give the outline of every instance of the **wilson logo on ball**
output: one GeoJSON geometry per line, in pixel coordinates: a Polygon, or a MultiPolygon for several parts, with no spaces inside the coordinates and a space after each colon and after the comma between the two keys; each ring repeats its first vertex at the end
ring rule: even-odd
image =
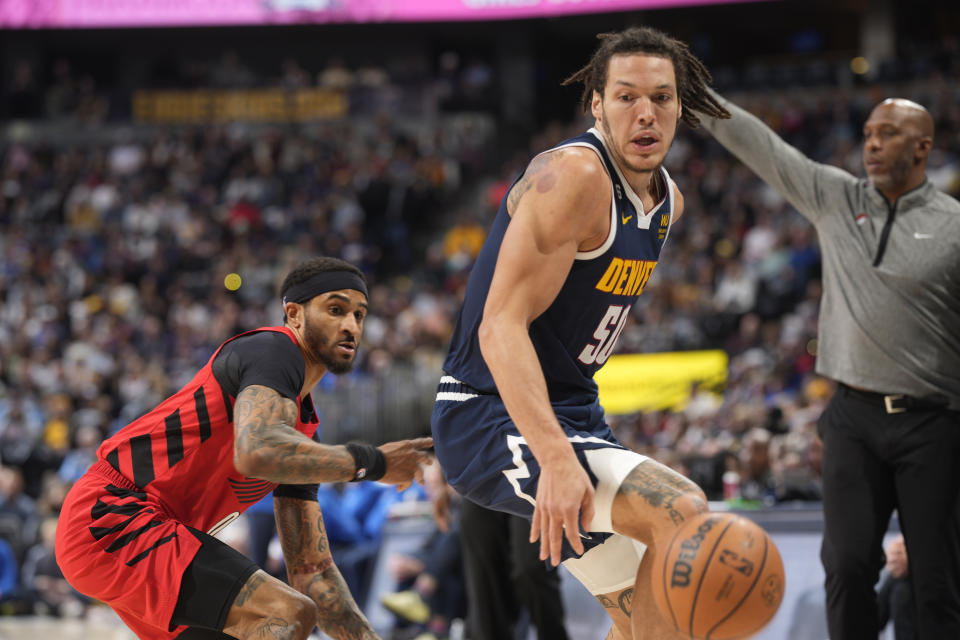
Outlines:
{"type": "Polygon", "coordinates": [[[774,617],[783,597],[785,581],[782,559],[776,546],[765,531],[754,522],[731,513],[704,513],[685,520],[664,547],[655,550],[652,569],[652,596],[664,618],[682,637],[694,640],[744,640],[759,631],[774,617]]]}
{"type": "Polygon", "coordinates": [[[673,565],[671,580],[671,587],[685,587],[689,585],[692,571],[692,565],[702,545],[704,538],[716,524],[717,520],[711,518],[701,524],[694,535],[680,542],[680,550],[673,565]]]}

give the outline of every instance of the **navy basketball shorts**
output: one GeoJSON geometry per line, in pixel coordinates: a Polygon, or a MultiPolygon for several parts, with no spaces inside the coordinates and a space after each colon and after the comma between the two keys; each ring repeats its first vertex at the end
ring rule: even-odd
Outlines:
{"type": "MultiPolygon", "coordinates": [[[[431,420],[435,450],[448,482],[463,496],[482,506],[531,519],[534,510],[540,467],[525,440],[513,423],[500,397],[492,394],[482,394],[449,376],[443,376],[431,420]]],[[[649,459],[621,446],[604,420],[604,412],[598,402],[578,403],[553,403],[554,413],[595,488],[595,515],[588,532],[581,532],[585,551],[581,561],[570,561],[578,557],[564,538],[564,564],[593,593],[608,593],[632,583],[636,567],[630,568],[622,553],[636,552],[636,566],[646,546],[613,533],[611,519],[612,501],[623,479],[634,467],[649,459]],[[606,577],[601,585],[575,568],[590,556],[602,557],[601,547],[607,547],[607,552],[617,551],[613,562],[626,568],[623,578],[612,585],[606,577]]]]}

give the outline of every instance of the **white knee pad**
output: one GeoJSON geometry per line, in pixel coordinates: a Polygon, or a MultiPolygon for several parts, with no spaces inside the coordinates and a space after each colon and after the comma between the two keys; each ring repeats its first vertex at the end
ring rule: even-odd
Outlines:
{"type": "Polygon", "coordinates": [[[616,448],[598,448],[584,451],[585,456],[590,470],[598,479],[594,500],[594,515],[589,527],[588,531],[613,532],[612,521],[612,507],[613,501],[621,485],[626,477],[636,466],[650,458],[628,450],[616,448]]]}
{"type": "MultiPolygon", "coordinates": [[[[647,547],[643,543],[615,533],[603,543],[589,550],[582,557],[568,559],[562,563],[593,595],[612,593],[634,585],[640,562],[647,547]]],[[[624,479],[635,467],[650,458],[631,451],[617,448],[598,448],[584,451],[589,469],[598,479],[594,500],[594,515],[588,531],[613,533],[612,520],[612,503],[624,479]]]]}
{"type": "Polygon", "coordinates": [[[593,596],[616,592],[634,585],[638,569],[646,547],[643,543],[619,534],[614,534],[603,543],[589,550],[582,557],[564,560],[563,564],[587,589],[593,596]]]}

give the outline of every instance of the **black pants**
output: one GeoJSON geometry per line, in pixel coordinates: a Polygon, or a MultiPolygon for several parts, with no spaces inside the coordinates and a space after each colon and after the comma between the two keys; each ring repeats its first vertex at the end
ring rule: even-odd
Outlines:
{"type": "Polygon", "coordinates": [[[957,529],[960,488],[960,413],[944,410],[914,410],[888,415],[880,398],[841,386],[820,418],[819,431],[824,443],[823,472],[823,501],[825,528],[820,556],[826,573],[827,617],[831,640],[877,640],[878,607],[874,587],[884,562],[882,543],[893,509],[897,509],[905,540],[917,614],[917,639],[924,640],[960,639],[960,534],[957,529]]]}
{"type": "Polygon", "coordinates": [[[434,577],[437,582],[437,589],[430,597],[428,602],[432,614],[438,614],[448,621],[466,616],[467,603],[463,564],[462,545],[460,531],[455,527],[448,532],[438,534],[428,547],[429,551],[424,558],[425,566],[424,572],[434,577]]]}
{"type": "Polygon", "coordinates": [[[538,638],[545,640],[568,640],[563,620],[563,608],[557,570],[548,568],[545,562],[539,559],[539,544],[529,543],[529,522],[517,516],[487,509],[464,499],[461,510],[461,532],[468,593],[468,626],[470,640],[509,640],[515,637],[515,625],[523,605],[529,613],[531,624],[537,628],[538,638]]]}
{"type": "Polygon", "coordinates": [[[916,634],[914,630],[916,626],[916,615],[914,609],[913,590],[909,577],[895,578],[887,573],[878,590],[879,626],[883,630],[892,619],[895,640],[916,640],[916,634]]]}

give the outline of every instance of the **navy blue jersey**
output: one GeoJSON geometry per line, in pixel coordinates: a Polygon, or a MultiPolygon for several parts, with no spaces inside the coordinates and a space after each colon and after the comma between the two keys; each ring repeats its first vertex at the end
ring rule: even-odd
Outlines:
{"type": "MultiPolygon", "coordinates": [[[[660,169],[666,195],[651,211],[645,213],[640,198],[630,187],[617,166],[608,156],[601,133],[592,127],[588,132],[564,142],[548,151],[571,146],[590,147],[601,157],[612,184],[611,227],[605,242],[595,250],[579,253],[557,297],[546,311],[531,324],[530,335],[543,371],[551,401],[591,402],[597,398],[597,388],[592,376],[611,355],[634,302],[643,290],[655,267],[669,231],[673,214],[673,185],[665,169],[660,169]]],[[[502,241],[510,220],[507,210],[508,191],[501,202],[497,216],[472,271],[444,367],[447,374],[483,393],[497,393],[494,381],[480,351],[477,333],[502,241]]]]}

